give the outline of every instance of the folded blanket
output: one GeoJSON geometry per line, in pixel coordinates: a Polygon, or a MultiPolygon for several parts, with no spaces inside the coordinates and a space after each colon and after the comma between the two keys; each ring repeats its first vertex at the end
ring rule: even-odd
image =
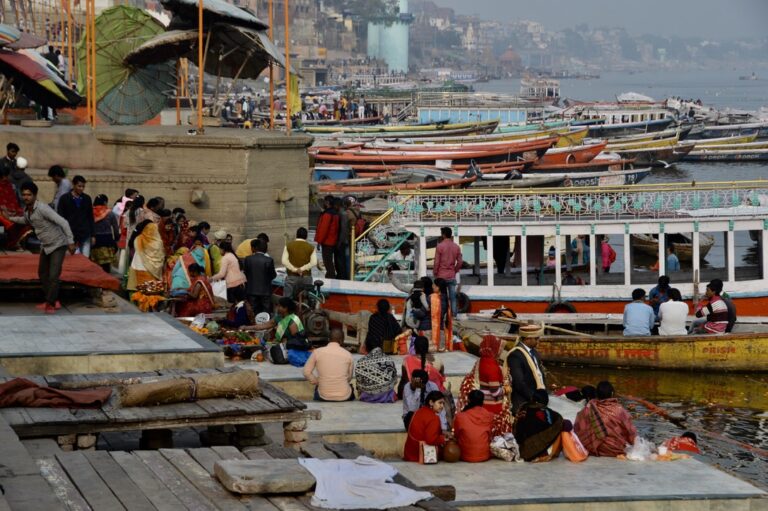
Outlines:
{"type": "Polygon", "coordinates": [[[54,389],[49,387],[42,387],[31,381],[23,378],[15,378],[0,385],[0,408],[7,407],[37,407],[42,408],[46,407],[55,408],[99,408],[108,400],[112,392],[111,388],[105,387],[82,390],[74,390],[70,391],[54,389]]]}

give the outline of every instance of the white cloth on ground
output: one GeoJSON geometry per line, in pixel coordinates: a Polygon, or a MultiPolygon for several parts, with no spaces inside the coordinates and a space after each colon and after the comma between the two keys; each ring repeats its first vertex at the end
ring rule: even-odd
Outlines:
{"type": "Polygon", "coordinates": [[[419,492],[392,482],[392,478],[397,474],[397,470],[386,463],[364,456],[360,456],[354,460],[344,460],[340,459],[324,460],[309,458],[298,460],[316,479],[316,489],[310,503],[314,506],[329,509],[385,509],[409,506],[433,496],[428,492],[419,492]]]}

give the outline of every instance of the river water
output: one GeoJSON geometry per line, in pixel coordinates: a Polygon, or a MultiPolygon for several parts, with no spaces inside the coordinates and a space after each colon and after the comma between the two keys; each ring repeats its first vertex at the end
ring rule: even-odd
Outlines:
{"type": "MultiPolygon", "coordinates": [[[[553,381],[559,385],[584,386],[606,379],[612,382],[621,395],[641,397],[663,410],[664,417],[631,400],[624,401],[632,412],[641,434],[658,443],[687,429],[696,432],[706,460],[764,489],[768,489],[768,372],[756,375],[736,374],[727,375],[638,370],[552,367],[553,381]]],[[[768,80],[747,81],[737,80],[741,72],[726,69],[717,71],[620,73],[603,73],[599,80],[561,80],[561,96],[581,100],[614,100],[616,95],[630,91],[642,93],[658,100],[671,96],[700,99],[707,105],[723,108],[754,110],[768,105],[768,80]]],[[[643,183],[663,183],[768,179],[768,165],[759,163],[683,163],[655,171],[643,183]]],[[[519,80],[498,80],[474,85],[477,91],[516,94],[519,90],[519,80]]],[[[747,238],[737,241],[737,257],[748,263],[752,242],[747,238]]],[[[722,240],[718,241],[706,259],[717,267],[723,256],[722,240]]]]}

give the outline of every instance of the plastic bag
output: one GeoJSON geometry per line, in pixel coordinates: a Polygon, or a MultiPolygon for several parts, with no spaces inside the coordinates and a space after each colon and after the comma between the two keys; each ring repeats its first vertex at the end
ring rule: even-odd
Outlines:
{"type": "Polygon", "coordinates": [[[634,444],[626,446],[625,452],[628,460],[637,461],[645,461],[650,460],[656,449],[654,444],[638,435],[636,436],[634,444]]]}
{"type": "Polygon", "coordinates": [[[206,319],[205,314],[198,314],[192,321],[189,326],[192,327],[200,329],[204,328],[204,327],[206,323],[206,319]]]}
{"type": "Polygon", "coordinates": [[[217,297],[227,300],[227,288],[225,280],[220,280],[212,283],[213,294],[217,297]]]}
{"type": "Polygon", "coordinates": [[[492,454],[499,459],[510,462],[522,462],[519,451],[519,447],[513,434],[511,433],[507,433],[502,436],[496,436],[492,441],[490,446],[492,454]]]}

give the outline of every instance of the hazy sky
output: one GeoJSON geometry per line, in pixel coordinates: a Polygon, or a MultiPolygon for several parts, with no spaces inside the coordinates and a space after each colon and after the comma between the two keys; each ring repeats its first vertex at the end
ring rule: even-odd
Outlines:
{"type": "Polygon", "coordinates": [[[697,36],[719,39],[743,36],[748,37],[762,37],[768,35],[768,0],[433,0],[439,5],[452,7],[460,14],[477,15],[486,19],[502,19],[506,20],[525,19],[542,22],[547,28],[558,30],[586,22],[591,26],[623,26],[631,33],[637,35],[648,33],[660,35],[677,34],[684,37],[697,36]]]}

